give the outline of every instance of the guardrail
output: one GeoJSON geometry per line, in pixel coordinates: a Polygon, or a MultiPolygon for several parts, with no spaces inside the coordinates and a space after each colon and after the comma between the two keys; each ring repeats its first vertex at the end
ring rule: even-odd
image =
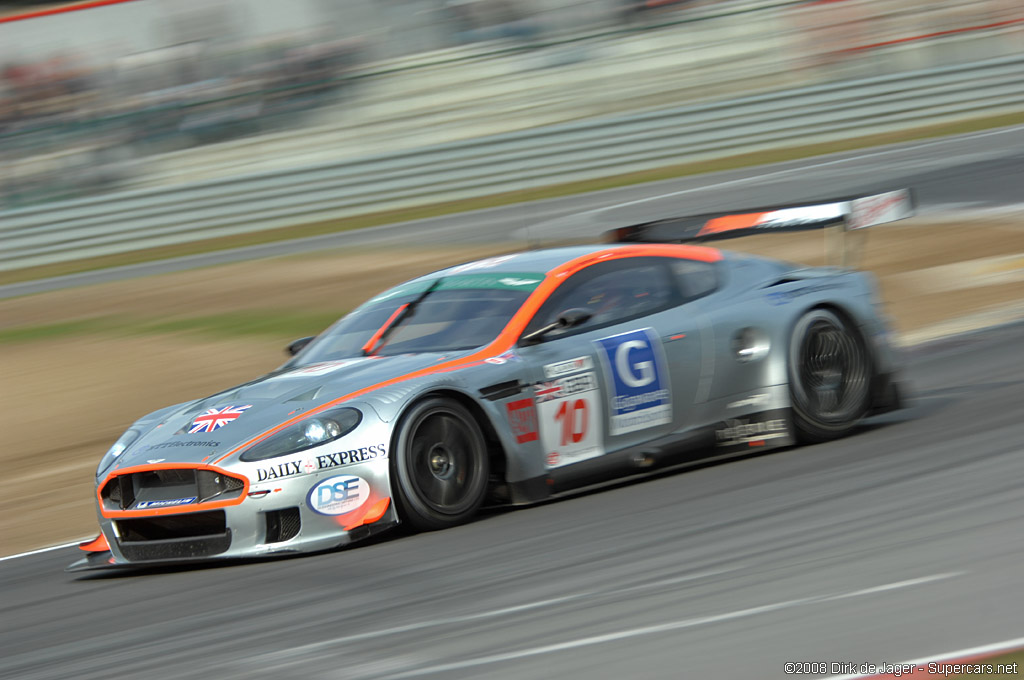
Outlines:
{"type": "Polygon", "coordinates": [[[760,150],[824,142],[957,119],[1024,109],[1024,55],[969,64],[799,89],[692,106],[564,124],[328,164],[164,188],[135,191],[0,213],[0,271],[379,211],[606,176],[760,150]]]}

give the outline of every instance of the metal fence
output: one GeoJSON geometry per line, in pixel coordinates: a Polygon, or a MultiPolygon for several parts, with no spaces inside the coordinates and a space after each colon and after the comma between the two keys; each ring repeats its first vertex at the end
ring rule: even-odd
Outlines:
{"type": "Polygon", "coordinates": [[[1024,57],[1016,56],[956,66],[785,91],[718,102],[558,125],[328,164],[157,189],[133,191],[0,214],[0,271],[387,210],[601,177],[743,153],[838,140],[959,119],[1024,110],[1024,57]]]}

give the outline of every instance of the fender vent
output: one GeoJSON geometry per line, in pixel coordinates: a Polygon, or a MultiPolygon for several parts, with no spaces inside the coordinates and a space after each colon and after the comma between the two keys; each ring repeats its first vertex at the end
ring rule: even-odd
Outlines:
{"type": "Polygon", "coordinates": [[[487,400],[495,401],[516,395],[522,391],[523,385],[517,380],[511,380],[484,387],[479,390],[481,396],[487,400]]]}

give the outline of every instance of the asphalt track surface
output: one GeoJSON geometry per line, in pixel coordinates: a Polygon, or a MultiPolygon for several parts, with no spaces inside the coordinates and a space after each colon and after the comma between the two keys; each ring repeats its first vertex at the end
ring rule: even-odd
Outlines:
{"type": "MultiPolygon", "coordinates": [[[[345,550],[290,559],[126,573],[66,574],[62,570],[79,552],[69,548],[0,561],[0,678],[308,678],[312,679],[429,678],[785,678],[785,662],[891,663],[1024,636],[1024,376],[1024,325],[1018,324],[920,346],[908,353],[909,408],[869,420],[854,435],[838,442],[792,449],[630,483],[525,509],[488,511],[472,524],[443,532],[415,535],[395,534],[345,550]]],[[[1020,183],[1020,159],[1005,138],[1002,153],[933,166],[916,176],[949,186],[941,201],[923,200],[924,206],[955,203],[1000,208],[1020,183]],[[972,191],[956,192],[981,174],[972,191]]],[[[828,181],[830,175],[821,167],[778,177],[828,181]]],[[[783,201],[806,198],[791,192],[783,201]]]]}
{"type": "Polygon", "coordinates": [[[909,358],[910,408],[870,420],[850,438],[828,444],[797,448],[649,479],[524,509],[488,511],[472,524],[431,534],[395,535],[336,552],[279,560],[122,574],[64,574],[78,550],[67,548],[0,562],[0,677],[30,680],[57,678],[307,678],[311,680],[381,678],[783,678],[785,662],[889,663],[1024,636],[1024,454],[1024,361],[1020,360],[1024,326],[1019,324],[917,348],[909,358]]]}

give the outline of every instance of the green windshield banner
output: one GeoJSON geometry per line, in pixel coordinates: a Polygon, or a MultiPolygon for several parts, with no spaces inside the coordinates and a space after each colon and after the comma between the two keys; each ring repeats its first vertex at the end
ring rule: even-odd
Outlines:
{"type": "MultiPolygon", "coordinates": [[[[533,272],[526,273],[508,272],[500,273],[477,273],[447,276],[443,279],[434,291],[475,289],[486,290],[517,290],[527,292],[533,292],[544,278],[544,275],[533,272]]],[[[374,298],[369,302],[376,303],[400,296],[423,292],[437,280],[437,278],[413,281],[389,290],[374,298]]]]}

